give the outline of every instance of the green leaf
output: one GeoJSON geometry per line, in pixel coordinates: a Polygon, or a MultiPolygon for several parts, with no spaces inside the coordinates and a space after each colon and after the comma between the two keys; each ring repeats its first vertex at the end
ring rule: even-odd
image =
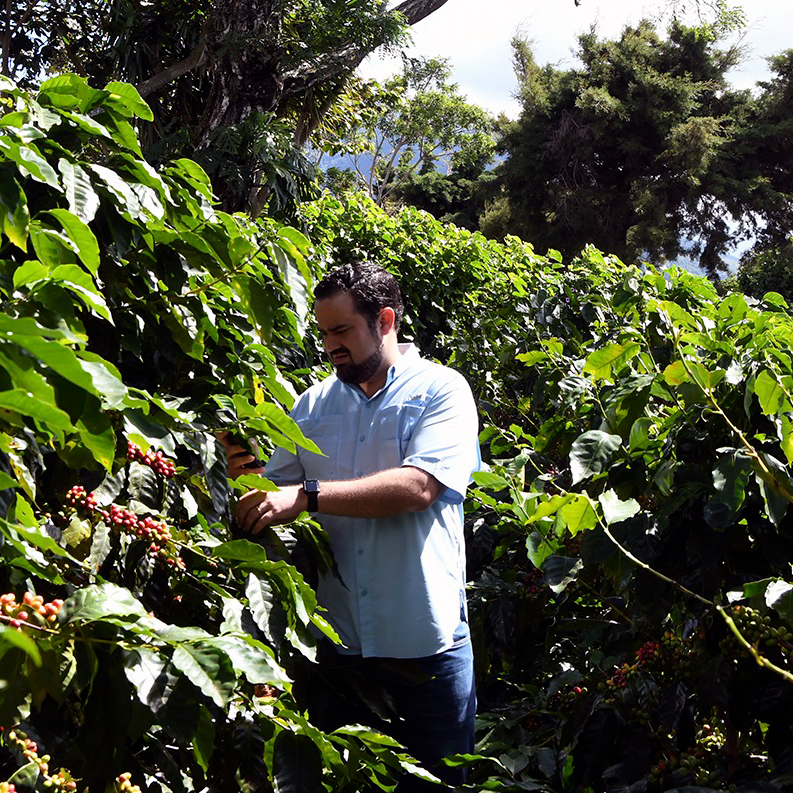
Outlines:
{"type": "Polygon", "coordinates": [[[41,666],[42,661],[40,652],[36,642],[25,633],[16,629],[0,623],[0,657],[5,653],[4,644],[9,644],[19,648],[27,655],[36,666],[41,666]]]}
{"type": "Polygon", "coordinates": [[[214,748],[216,730],[214,726],[212,717],[207,708],[201,707],[199,711],[199,717],[192,742],[193,754],[198,764],[205,773],[207,771],[214,748]]]}
{"type": "Polygon", "coordinates": [[[30,260],[23,263],[14,271],[13,280],[14,288],[17,289],[20,287],[36,283],[48,279],[51,269],[40,262],[36,260],[30,260]]]}
{"type": "Polygon", "coordinates": [[[30,238],[37,256],[46,266],[53,267],[66,263],[73,263],[77,261],[75,246],[66,234],[44,226],[37,219],[30,223],[30,238]]]}
{"type": "Polygon", "coordinates": [[[621,437],[598,430],[590,430],[577,438],[572,445],[569,457],[572,476],[572,483],[576,484],[603,471],[610,461],[614,453],[621,445],[621,437]]]}
{"type": "Polygon", "coordinates": [[[220,707],[225,708],[233,695],[236,678],[228,655],[221,648],[205,644],[198,646],[183,642],[175,647],[172,658],[173,665],[198,689],[220,707]]]}
{"type": "MultiPolygon", "coordinates": [[[[99,205],[99,198],[95,191],[87,173],[80,165],[61,158],[58,163],[69,208],[69,212],[83,225],[90,222],[95,218],[99,205]]],[[[94,246],[97,244],[90,231],[84,226],[84,232],[92,238],[94,246]]],[[[50,210],[50,214],[63,213],[66,210],[50,210]]],[[[67,227],[67,233],[72,236],[67,227]]],[[[95,268],[88,268],[95,272],[95,268]]]]}
{"type": "Polygon", "coordinates": [[[765,592],[765,601],[767,606],[776,610],[782,618],[786,620],[789,625],[793,626],[793,583],[788,582],[781,580],[776,580],[769,584],[765,592]]]}
{"type": "Polygon", "coordinates": [[[80,297],[87,307],[93,309],[95,313],[112,324],[113,320],[103,297],[97,289],[91,276],[76,264],[66,264],[55,267],[50,274],[53,282],[61,283],[72,292],[80,297]]]}
{"type": "Polygon", "coordinates": [[[631,342],[624,344],[611,344],[589,355],[581,373],[590,373],[595,380],[612,380],[614,372],[619,371],[627,362],[641,351],[641,346],[635,342],[631,342]]]}
{"type": "Polygon", "coordinates": [[[153,121],[154,117],[150,107],[142,98],[135,87],[127,83],[114,81],[107,84],[104,90],[110,93],[106,102],[114,106],[117,111],[129,116],[135,116],[147,121],[153,121]]]}
{"type": "Polygon", "coordinates": [[[633,499],[629,499],[624,501],[620,499],[614,490],[610,489],[599,496],[599,501],[603,510],[604,519],[607,525],[609,526],[631,518],[639,512],[641,508],[639,504],[633,499]]]}
{"type": "Polygon", "coordinates": [[[527,537],[525,543],[529,558],[533,565],[540,570],[545,560],[559,549],[560,545],[555,539],[551,538],[546,539],[538,532],[531,532],[527,537]]]}
{"type": "Polygon", "coordinates": [[[670,364],[664,369],[663,376],[665,381],[668,385],[677,386],[689,381],[689,375],[682,361],[678,360],[670,364]]]}
{"type": "Polygon", "coordinates": [[[17,180],[3,168],[0,171],[0,229],[16,247],[25,252],[27,248],[30,220],[27,198],[17,180]]]}
{"type": "Polygon", "coordinates": [[[498,474],[488,471],[479,471],[472,474],[473,481],[480,487],[497,491],[509,488],[509,481],[504,477],[498,474]]]}
{"type": "Polygon", "coordinates": [[[771,371],[764,369],[757,377],[754,384],[754,391],[758,398],[762,412],[766,415],[775,415],[782,410],[790,412],[793,409],[780,383],[771,371]]]}
{"type": "Polygon", "coordinates": [[[57,220],[71,241],[80,260],[91,273],[95,275],[98,271],[100,260],[98,242],[94,234],[84,221],[74,214],[63,209],[53,209],[46,212],[57,220]]]}
{"type": "Polygon", "coordinates": [[[40,399],[30,392],[15,389],[8,391],[0,392],[0,410],[10,410],[34,418],[42,430],[59,439],[63,443],[65,433],[74,429],[72,422],[68,414],[53,405],[48,401],[40,399]]]}
{"type": "Polygon", "coordinates": [[[737,517],[745,498],[745,492],[753,471],[751,461],[744,453],[734,452],[719,462],[713,472],[713,482],[716,493],[707,503],[703,511],[703,515],[707,523],[715,529],[724,529],[733,523],[737,517]]]}
{"type": "Polygon", "coordinates": [[[87,351],[80,351],[79,355],[81,368],[90,376],[95,391],[101,395],[103,408],[110,409],[118,409],[125,405],[128,397],[128,391],[117,369],[98,355],[87,351]]]}
{"type": "Polygon", "coordinates": [[[542,571],[549,586],[557,595],[561,592],[571,583],[576,580],[578,572],[583,568],[583,562],[579,559],[562,556],[550,555],[544,560],[542,567],[542,571]]]}
{"type": "Polygon", "coordinates": [[[76,550],[91,537],[92,531],[92,526],[90,522],[82,519],[74,513],[69,524],[63,531],[61,538],[61,542],[67,549],[76,550]]]}
{"type": "Polygon", "coordinates": [[[7,473],[0,471],[0,490],[21,487],[17,480],[7,474],[7,473]]]}
{"type": "Polygon", "coordinates": [[[110,553],[112,549],[112,535],[109,527],[104,521],[100,521],[96,526],[93,532],[92,540],[89,555],[87,561],[93,573],[97,573],[99,569],[110,553]]]}
{"type": "Polygon", "coordinates": [[[129,590],[111,583],[104,583],[88,586],[78,590],[65,601],[59,616],[60,621],[64,623],[101,621],[109,617],[127,617],[136,619],[147,616],[147,612],[140,602],[132,596],[129,590]]]}
{"type": "Polygon", "coordinates": [[[116,438],[114,429],[108,418],[101,411],[87,409],[79,421],[75,425],[83,445],[90,451],[96,461],[109,471],[115,458],[116,438]]]}
{"type": "Polygon", "coordinates": [[[548,359],[548,353],[541,351],[536,350],[518,354],[515,359],[529,366],[533,366],[540,362],[548,359]]]}
{"type": "Polygon", "coordinates": [[[597,524],[597,515],[589,497],[585,495],[575,495],[573,499],[568,503],[562,506],[559,512],[565,527],[574,536],[581,531],[594,528],[597,524]]]}
{"type": "Polygon", "coordinates": [[[206,642],[222,649],[229,657],[235,670],[245,675],[248,681],[253,684],[266,683],[289,689],[291,682],[286,672],[278,663],[271,648],[247,634],[227,634],[220,637],[208,638],[206,642]]]}

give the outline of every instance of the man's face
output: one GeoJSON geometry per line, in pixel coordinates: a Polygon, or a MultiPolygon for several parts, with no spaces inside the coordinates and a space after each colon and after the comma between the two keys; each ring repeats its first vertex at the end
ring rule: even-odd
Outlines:
{"type": "Polygon", "coordinates": [[[356,384],[367,382],[380,370],[383,359],[383,339],[378,330],[370,327],[364,315],[357,311],[350,293],[343,292],[317,301],[315,305],[315,312],[317,324],[324,346],[334,366],[338,378],[347,383],[356,384]]]}

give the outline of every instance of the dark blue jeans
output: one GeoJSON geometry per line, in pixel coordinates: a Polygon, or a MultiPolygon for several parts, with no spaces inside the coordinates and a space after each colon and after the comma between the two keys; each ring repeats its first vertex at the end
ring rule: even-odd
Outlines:
{"type": "MultiPolygon", "coordinates": [[[[296,695],[306,696],[310,719],[323,730],[330,731],[346,724],[361,723],[390,735],[402,743],[421,764],[449,785],[463,784],[466,771],[435,764],[446,755],[473,752],[476,702],[473,671],[473,655],[466,624],[464,634],[451,649],[437,655],[413,659],[367,658],[341,655],[327,646],[320,655],[320,662],[306,678],[296,680],[296,695]]],[[[439,786],[406,775],[399,783],[397,793],[440,792],[439,786]]]]}

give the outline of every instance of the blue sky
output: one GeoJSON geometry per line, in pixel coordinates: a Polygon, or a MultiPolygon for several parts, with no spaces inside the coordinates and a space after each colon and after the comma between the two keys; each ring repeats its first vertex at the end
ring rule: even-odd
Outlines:
{"type": "MultiPolygon", "coordinates": [[[[533,41],[538,62],[572,66],[575,62],[572,53],[578,34],[597,24],[601,36],[616,37],[623,27],[644,17],[656,19],[667,2],[644,3],[633,0],[582,0],[577,8],[572,0],[449,0],[443,7],[412,28],[412,55],[448,57],[454,69],[454,79],[469,99],[494,113],[505,112],[511,117],[518,115],[518,105],[511,96],[516,87],[511,62],[510,40],[517,32],[533,41]]],[[[744,0],[742,6],[749,22],[741,40],[747,50],[745,63],[730,75],[737,86],[749,88],[769,75],[764,58],[793,46],[793,2],[789,0],[744,0]]],[[[361,67],[361,74],[381,79],[397,71],[400,63],[395,59],[382,59],[375,53],[361,67]]]]}

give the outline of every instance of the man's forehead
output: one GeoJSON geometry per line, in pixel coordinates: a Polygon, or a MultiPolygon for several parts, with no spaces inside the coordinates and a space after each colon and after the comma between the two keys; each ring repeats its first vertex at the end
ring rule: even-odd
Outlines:
{"type": "Polygon", "coordinates": [[[363,315],[356,307],[350,293],[346,292],[342,292],[316,300],[314,304],[314,311],[315,319],[318,325],[327,324],[334,326],[349,322],[355,322],[358,318],[365,319],[363,315]]]}

